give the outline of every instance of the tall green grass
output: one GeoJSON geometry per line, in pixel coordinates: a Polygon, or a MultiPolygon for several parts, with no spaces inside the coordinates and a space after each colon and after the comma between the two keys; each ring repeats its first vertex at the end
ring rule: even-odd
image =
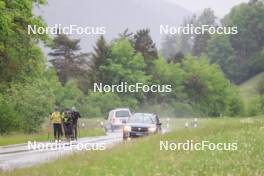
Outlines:
{"type": "Polygon", "coordinates": [[[264,134],[264,118],[252,119],[225,119],[207,119],[197,128],[183,128],[179,130],[173,131],[165,135],[157,135],[131,141],[127,143],[121,143],[113,148],[102,151],[84,152],[75,154],[58,160],[51,163],[44,164],[30,168],[20,169],[4,173],[1,175],[12,176],[45,176],[49,175],[78,176],[102,176],[100,175],[115,176],[136,176],[140,175],[161,176],[173,175],[182,176],[188,175],[207,176],[229,175],[236,176],[257,176],[264,175],[264,149],[263,151],[264,142],[263,138],[264,134]],[[238,143],[238,150],[234,151],[178,151],[160,151],[160,140],[174,142],[184,142],[188,140],[200,141],[205,140],[215,143],[223,142],[238,143]]]}

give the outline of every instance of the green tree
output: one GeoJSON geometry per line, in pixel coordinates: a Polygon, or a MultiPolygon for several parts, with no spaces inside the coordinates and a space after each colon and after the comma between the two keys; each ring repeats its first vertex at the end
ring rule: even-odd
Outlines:
{"type": "Polygon", "coordinates": [[[238,34],[230,36],[230,41],[231,45],[234,50],[235,54],[235,59],[234,63],[238,66],[238,74],[233,81],[237,83],[243,82],[245,80],[253,76],[262,71],[264,67],[263,56],[261,53],[263,51],[264,41],[264,20],[263,22],[264,16],[264,3],[260,2],[258,2],[251,4],[242,4],[234,7],[231,11],[223,20],[223,24],[226,26],[236,26],[238,29],[238,34]]]}
{"type": "Polygon", "coordinates": [[[171,85],[172,91],[171,93],[166,93],[168,92],[162,93],[158,93],[152,94],[151,98],[156,100],[154,102],[158,104],[163,103],[169,103],[172,101],[181,100],[183,95],[183,87],[184,73],[179,64],[168,63],[162,58],[160,58],[154,62],[155,64],[155,72],[153,76],[155,79],[151,81],[155,84],[166,85],[171,85]]]}
{"type": "Polygon", "coordinates": [[[201,112],[206,115],[212,116],[229,115],[233,115],[241,112],[234,111],[237,109],[241,110],[243,109],[241,101],[235,101],[235,99],[239,99],[239,96],[234,88],[225,77],[223,73],[217,65],[210,65],[206,57],[202,56],[198,60],[192,57],[186,58],[182,63],[182,67],[185,72],[185,78],[184,85],[185,87],[184,91],[188,96],[189,101],[195,108],[201,112]],[[231,103],[229,102],[237,103],[238,108],[235,109],[235,105],[232,105],[234,109],[231,114],[231,103]]]}
{"type": "Polygon", "coordinates": [[[41,19],[33,15],[32,9],[34,4],[43,4],[45,1],[39,1],[31,0],[23,1],[15,0],[11,1],[5,0],[0,1],[0,54],[0,82],[8,83],[14,80],[18,81],[22,79],[27,76],[31,76],[32,77],[38,75],[42,71],[43,67],[43,58],[40,51],[36,46],[38,40],[46,41],[47,37],[46,35],[32,34],[31,32],[29,35],[27,29],[28,25],[35,25],[38,27],[44,27],[45,25],[41,19]]]}
{"type": "Polygon", "coordinates": [[[93,82],[99,82],[103,83],[107,82],[105,74],[106,74],[102,68],[104,66],[107,64],[107,60],[110,56],[110,48],[105,40],[106,39],[102,36],[101,35],[97,41],[96,46],[95,48],[94,46],[94,51],[92,54],[92,64],[91,69],[89,75],[91,75],[93,78],[93,82]]]}
{"type": "Polygon", "coordinates": [[[231,45],[229,40],[229,36],[225,35],[214,35],[208,42],[207,52],[209,59],[210,63],[217,64],[221,67],[222,70],[225,74],[230,80],[235,80],[239,71],[237,66],[235,63],[235,52],[231,45]]]}
{"type": "Polygon", "coordinates": [[[53,51],[48,54],[54,58],[49,61],[53,64],[55,68],[60,81],[64,86],[69,80],[74,79],[78,80],[78,84],[81,89],[85,92],[88,88],[88,58],[87,60],[88,55],[85,53],[80,53],[80,46],[79,44],[80,40],[78,39],[70,39],[67,35],[63,34],[59,34],[54,38],[52,46],[51,47],[53,51]]]}
{"type": "MultiPolygon", "coordinates": [[[[193,38],[196,36],[192,34],[176,34],[174,35],[166,35],[163,40],[161,46],[161,50],[163,57],[167,60],[171,59],[172,58],[178,53],[186,54],[190,54],[192,50],[193,42],[193,38]]],[[[185,27],[191,24],[195,26],[197,25],[197,19],[196,15],[192,15],[194,16],[184,18],[183,25],[181,26],[185,27]]]]}
{"type": "Polygon", "coordinates": [[[180,63],[181,63],[185,56],[184,56],[182,52],[177,52],[177,53],[167,61],[170,63],[175,63],[173,64],[180,63]]]}
{"type": "Polygon", "coordinates": [[[26,132],[34,132],[38,131],[40,126],[44,120],[48,117],[54,106],[55,102],[55,97],[51,88],[48,82],[44,79],[34,79],[36,80],[31,80],[24,83],[13,83],[10,89],[8,89],[5,98],[7,98],[7,103],[11,105],[14,109],[21,119],[20,127],[26,132]]]}
{"type": "Polygon", "coordinates": [[[178,35],[166,35],[163,40],[161,44],[161,52],[163,57],[167,60],[171,59],[177,52],[178,51],[180,51],[180,45],[179,47],[180,43],[179,45],[180,38],[179,40],[180,36],[178,35]]]}
{"type": "Polygon", "coordinates": [[[74,106],[74,107],[79,108],[81,106],[82,102],[84,96],[82,91],[79,89],[75,80],[71,80],[67,82],[60,93],[58,99],[58,104],[61,109],[70,108],[74,106]]]}
{"type": "Polygon", "coordinates": [[[7,133],[11,131],[18,130],[16,129],[21,129],[22,125],[21,124],[21,119],[17,112],[13,110],[15,109],[6,101],[4,96],[0,94],[0,115],[1,113],[0,120],[0,134],[7,133]]]}
{"type": "Polygon", "coordinates": [[[117,84],[123,81],[130,83],[143,82],[144,84],[147,80],[149,78],[145,75],[144,70],[145,66],[144,59],[141,53],[137,53],[132,46],[130,42],[126,39],[120,39],[112,44],[111,47],[111,58],[107,59],[108,63],[104,68],[107,74],[109,82],[113,84],[117,84]]]}
{"type": "MultiPolygon", "coordinates": [[[[210,35],[207,31],[206,33],[202,34],[196,34],[194,38],[194,41],[192,49],[192,54],[195,56],[199,56],[203,53],[206,52],[207,45],[208,45],[207,43],[211,36],[210,35]]],[[[211,26],[215,26],[215,22],[216,16],[215,18],[214,12],[212,9],[208,8],[206,9],[204,9],[204,10],[200,16],[198,18],[196,24],[198,26],[206,25],[211,26]]]]}
{"type": "MultiPolygon", "coordinates": [[[[193,42],[195,41],[193,41],[195,36],[192,34],[181,34],[180,36],[180,40],[179,44],[180,46],[180,50],[177,52],[182,52],[184,55],[189,54],[192,52],[193,42]]],[[[190,16],[192,17],[186,17],[183,22],[183,26],[186,27],[187,25],[192,24],[195,26],[197,25],[197,16],[195,15],[190,16]]]]}
{"type": "Polygon", "coordinates": [[[158,57],[158,52],[156,47],[155,44],[151,38],[149,29],[144,29],[137,31],[135,35],[134,36],[134,47],[136,51],[142,53],[145,63],[145,71],[147,74],[151,74],[153,66],[153,61],[157,59],[158,57]]]}

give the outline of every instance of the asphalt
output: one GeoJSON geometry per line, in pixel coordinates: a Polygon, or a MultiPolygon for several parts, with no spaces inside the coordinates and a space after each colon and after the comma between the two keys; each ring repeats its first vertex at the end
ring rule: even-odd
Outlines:
{"type": "Polygon", "coordinates": [[[51,161],[65,156],[81,150],[99,150],[111,147],[116,144],[122,141],[122,132],[116,132],[114,133],[109,133],[105,136],[91,137],[81,138],[78,140],[71,143],[67,142],[54,143],[48,142],[36,142],[35,149],[33,141],[31,141],[31,145],[25,144],[12,145],[8,146],[0,147],[0,170],[4,171],[9,170],[16,168],[29,167],[34,165],[51,161]]]}
{"type": "MultiPolygon", "coordinates": [[[[82,150],[98,150],[102,149],[102,145],[106,149],[114,146],[122,141],[122,131],[116,131],[118,132],[108,133],[104,136],[90,137],[81,138],[71,143],[67,142],[53,143],[55,142],[36,142],[37,147],[33,148],[33,140],[30,146],[28,143],[22,144],[18,144],[0,147],[0,171],[6,171],[18,168],[28,167],[39,164],[52,161],[73,153],[82,150]],[[60,148],[58,147],[63,144],[63,147],[60,148]],[[45,148],[41,147],[45,144],[45,148]],[[89,146],[86,149],[85,146],[89,146]]],[[[165,133],[169,131],[169,123],[167,122],[166,128],[163,128],[162,133],[165,133]]]]}

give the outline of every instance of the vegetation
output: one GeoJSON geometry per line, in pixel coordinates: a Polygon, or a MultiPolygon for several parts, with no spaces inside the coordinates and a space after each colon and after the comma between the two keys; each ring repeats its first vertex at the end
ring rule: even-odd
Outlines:
{"type": "MultiPolygon", "coordinates": [[[[41,128],[37,133],[29,134],[15,132],[9,133],[11,134],[2,135],[0,139],[0,146],[10,145],[15,144],[27,143],[29,141],[42,141],[53,140],[53,136],[52,129],[50,133],[48,133],[48,123],[46,120],[46,122],[42,124],[41,128]]],[[[78,137],[83,137],[100,136],[105,135],[105,133],[104,129],[100,127],[100,125],[98,121],[100,119],[96,118],[92,118],[94,119],[82,119],[80,120],[80,124],[84,124],[84,126],[79,125],[81,126],[79,128],[80,132],[80,136],[78,137]]]]}
{"type": "Polygon", "coordinates": [[[189,24],[193,24],[194,27],[203,25],[229,27],[237,27],[238,34],[232,35],[224,35],[226,34],[218,35],[203,34],[195,35],[185,35],[167,36],[163,42],[162,47],[162,53],[166,58],[168,60],[175,57],[176,54],[181,53],[185,55],[190,53],[196,56],[201,56],[203,52],[204,54],[208,55],[210,63],[215,63],[219,65],[227,78],[236,84],[240,84],[250,78],[256,75],[264,70],[264,61],[263,48],[264,44],[263,33],[263,17],[264,5],[263,1],[256,0],[248,3],[243,3],[233,7],[229,14],[228,14],[222,19],[217,20],[212,9],[206,9],[198,16],[195,15],[185,19],[183,26],[189,24]]]}
{"type": "Polygon", "coordinates": [[[93,151],[74,154],[65,158],[61,159],[42,165],[24,169],[19,169],[9,172],[2,173],[8,176],[39,175],[65,175],[65,176],[77,174],[81,176],[90,175],[164,175],[215,175],[264,175],[263,156],[264,158],[263,147],[264,143],[262,139],[264,133],[263,126],[264,124],[263,117],[254,119],[208,119],[203,121],[198,128],[182,129],[175,131],[165,135],[157,135],[129,142],[105,151],[93,151]],[[188,140],[193,140],[199,142],[206,140],[215,143],[237,143],[238,150],[232,151],[219,151],[215,150],[211,151],[207,150],[201,151],[188,151],[180,150],[170,151],[160,150],[160,140],[172,142],[185,142],[188,140]]]}
{"type": "MultiPolygon", "coordinates": [[[[178,36],[165,45],[168,53],[159,52],[151,37],[149,29],[141,29],[132,34],[126,30],[110,42],[106,42],[103,36],[99,37],[92,53],[80,53],[79,39],[75,39],[63,34],[56,36],[52,39],[45,35],[27,35],[27,25],[46,26],[40,17],[34,16],[32,9],[34,5],[43,5],[45,1],[34,0],[22,1],[15,0],[13,1],[1,1],[0,8],[1,15],[0,20],[1,25],[0,50],[0,113],[5,114],[0,117],[0,134],[7,133],[14,131],[22,131],[28,133],[33,133],[39,131],[41,125],[50,114],[56,104],[61,110],[75,106],[84,117],[105,117],[108,111],[115,107],[129,107],[136,110],[146,107],[152,109],[159,106],[156,112],[163,112],[167,115],[173,116],[198,116],[203,117],[240,116],[245,113],[243,100],[233,84],[240,82],[263,70],[263,54],[262,19],[263,3],[256,1],[236,6],[222,21],[222,26],[232,26],[238,23],[242,35],[210,35],[178,36]],[[112,84],[118,84],[123,81],[132,84],[139,82],[146,84],[168,84],[172,86],[172,93],[118,93],[114,92],[108,93],[93,92],[93,83],[112,84]],[[51,58],[47,62],[38,45],[41,40],[53,49],[49,54],[51,58]],[[256,20],[245,20],[244,16],[248,17],[256,20]],[[170,58],[163,58],[162,53],[170,58]],[[250,31],[256,25],[254,32],[250,31]],[[236,41],[242,41],[241,48],[240,43],[236,41]],[[229,83],[228,77],[233,83],[229,83]],[[244,47],[248,45],[250,49],[244,47]]],[[[207,24],[211,26],[216,26],[216,18],[212,9],[205,9],[202,15],[186,18],[183,24],[192,23],[196,26],[207,24]]],[[[255,100],[258,104],[257,113],[250,114],[261,114],[262,96],[255,100]]],[[[260,84],[258,91],[262,90],[260,84]]]]}
{"type": "Polygon", "coordinates": [[[263,114],[264,105],[264,101],[263,94],[262,95],[264,73],[261,73],[256,76],[245,82],[239,86],[240,93],[242,96],[246,106],[246,115],[253,116],[263,114]]]}
{"type": "Polygon", "coordinates": [[[75,79],[79,81],[79,85],[81,90],[83,90],[83,92],[87,91],[88,87],[88,61],[87,54],[83,53],[78,53],[80,49],[81,49],[79,44],[80,40],[78,39],[70,39],[67,35],[63,34],[58,34],[54,39],[52,44],[51,45],[51,49],[54,51],[48,54],[53,57],[53,59],[49,60],[53,65],[56,71],[59,78],[59,81],[64,85],[69,81],[72,79],[75,79]]]}

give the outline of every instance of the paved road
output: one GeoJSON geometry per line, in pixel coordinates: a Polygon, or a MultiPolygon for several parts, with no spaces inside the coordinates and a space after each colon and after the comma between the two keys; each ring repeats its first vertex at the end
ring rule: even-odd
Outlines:
{"type": "MultiPolygon", "coordinates": [[[[10,170],[15,168],[30,167],[30,166],[50,161],[70,154],[74,152],[78,152],[79,150],[77,146],[85,145],[89,145],[96,146],[94,145],[104,146],[107,148],[111,147],[118,143],[122,141],[122,133],[120,130],[119,132],[109,133],[104,136],[92,137],[80,138],[78,141],[71,145],[68,143],[62,143],[67,145],[61,150],[55,150],[49,147],[44,150],[36,149],[37,150],[28,149],[28,144],[21,144],[9,146],[0,147],[0,170],[10,170]]],[[[169,127],[167,122],[166,128],[163,128],[163,133],[169,132],[169,127]]],[[[41,144],[55,144],[53,143],[45,142],[41,144]]]]}
{"type": "MultiPolygon", "coordinates": [[[[82,138],[75,142],[71,145],[68,143],[64,143],[65,145],[63,149],[64,150],[59,150],[52,148],[45,148],[45,150],[35,149],[37,150],[30,149],[29,151],[27,144],[23,144],[10,146],[6,147],[0,147],[0,170],[9,170],[15,168],[28,167],[33,165],[50,161],[72,153],[78,151],[79,151],[80,147],[87,145],[94,147],[99,146],[104,146],[107,148],[112,146],[117,143],[122,141],[122,133],[118,132],[114,133],[110,133],[105,136],[94,137],[82,138]],[[79,148],[76,147],[78,146],[79,148]]],[[[41,144],[53,144],[54,146],[54,143],[50,143],[46,142],[41,144]]]]}

